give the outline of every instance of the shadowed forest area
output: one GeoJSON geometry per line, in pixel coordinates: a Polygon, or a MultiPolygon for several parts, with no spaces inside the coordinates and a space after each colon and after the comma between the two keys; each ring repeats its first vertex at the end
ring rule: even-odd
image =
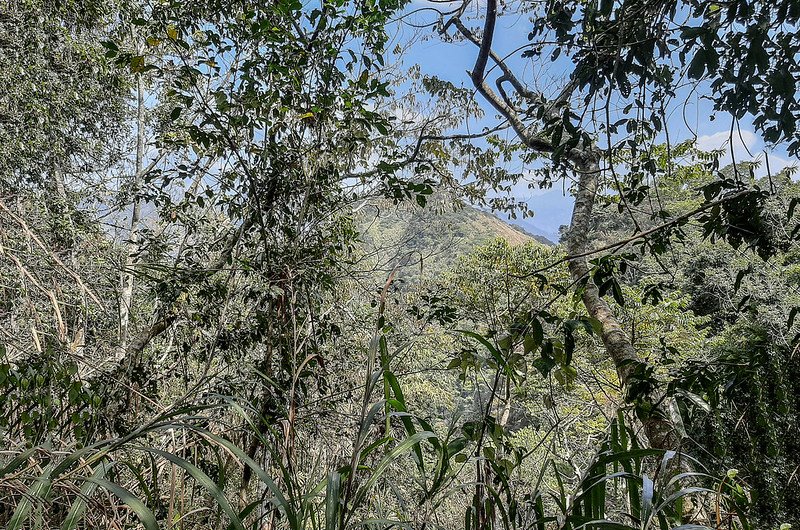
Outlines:
{"type": "Polygon", "coordinates": [[[795,169],[800,151],[800,2],[791,0],[0,0],[0,527],[9,529],[282,530],[787,530],[800,527],[800,185],[795,169]],[[559,236],[536,229],[561,224],[559,236]]]}

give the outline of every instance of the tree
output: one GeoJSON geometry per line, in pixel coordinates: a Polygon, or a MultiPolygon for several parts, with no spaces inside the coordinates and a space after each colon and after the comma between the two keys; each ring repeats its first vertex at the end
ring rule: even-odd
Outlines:
{"type": "MultiPolygon", "coordinates": [[[[557,90],[538,93],[514,75],[520,59],[502,59],[493,39],[501,8],[490,0],[477,32],[462,5],[440,22],[443,36],[464,39],[479,51],[470,81],[484,97],[413,67],[401,75],[403,48],[390,52],[391,33],[407,19],[401,1],[330,0],[314,6],[294,0],[120,0],[116,2],[12,0],[0,15],[0,64],[10,73],[0,81],[0,434],[0,519],[3,525],[76,527],[337,528],[402,525],[486,528],[681,525],[683,497],[701,492],[725,508],[744,498],[740,479],[684,476],[673,452],[641,447],[628,420],[637,412],[653,445],[672,446],[682,425],[702,436],[706,408],[726,417],[742,412],[750,430],[761,430],[769,406],[788,408],[794,388],[783,380],[774,394],[745,383],[724,391],[721,379],[764,381],[793,350],[781,345],[770,320],[794,320],[793,300],[766,289],[762,278],[725,269],[716,276],[733,284],[711,287],[699,267],[726,256],[728,249],[697,240],[716,237],[772,258],[790,248],[796,233],[781,230],[797,202],[784,200],[781,179],[753,182],[741,163],[718,173],[672,164],[680,146],[659,147],[672,57],[693,76],[714,70],[713,53],[741,54],[743,47],[711,37],[736,32],[752,6],[737,5],[726,24],[715,26],[712,10],[700,11],[681,30],[687,45],[668,56],[656,45],[687,7],[652,4],[537,3],[530,55],[558,48],[573,72],[557,90]],[[543,185],[576,175],[573,223],[565,249],[491,243],[464,259],[443,260],[404,285],[397,278],[423,248],[454,252],[494,231],[528,239],[484,213],[463,208],[450,238],[427,210],[402,227],[387,216],[373,226],[404,233],[415,247],[386,256],[368,251],[361,216],[372,207],[446,208],[467,199],[502,210],[523,207],[509,192],[518,177],[504,163],[534,164],[543,185]],[[741,371],[702,372],[686,360],[704,359],[706,322],[724,360],[741,345],[772,360],[741,371]],[[486,100],[502,118],[479,131],[461,131],[464,117],[481,119],[486,100]],[[745,291],[756,306],[770,306],[761,319],[741,320],[745,291]],[[765,330],[751,343],[734,341],[736,330],[765,330]],[[449,418],[456,403],[465,403],[466,417],[449,418]],[[423,273],[452,267],[451,272],[433,280],[423,273]],[[693,246],[677,261],[680,237],[693,246]],[[516,427],[543,422],[522,435],[516,427]],[[644,14],[654,23],[630,24],[644,14]],[[740,406],[750,396],[759,409],[740,406]]],[[[718,97],[740,97],[744,79],[770,84],[750,107],[764,130],[790,143],[793,100],[773,67],[789,65],[797,38],[779,24],[795,21],[793,6],[778,4],[762,25],[744,32],[755,66],[715,85],[718,97]],[[765,70],[754,40],[761,31],[760,49],[775,55],[765,70]],[[767,107],[777,101],[788,110],[776,118],[767,107]]],[[[767,444],[744,444],[734,428],[727,451],[777,449],[778,458],[794,446],[772,443],[775,434],[793,434],[794,424],[781,418],[766,426],[767,444]]],[[[752,458],[740,466],[746,479],[763,460],[752,458]]]]}
{"type": "MultiPolygon", "coordinates": [[[[466,2],[443,14],[437,24],[440,34],[454,33],[476,46],[476,59],[469,78],[478,93],[513,130],[524,151],[547,156],[551,162],[540,170],[544,186],[554,179],[575,174],[572,190],[575,200],[570,227],[565,243],[570,273],[589,315],[600,323],[603,342],[624,385],[631,387],[648,368],[637,355],[604,293],[615,293],[616,302],[623,303],[613,273],[620,261],[613,255],[631,243],[641,244],[642,252],[662,253],[673,236],[691,219],[700,219],[712,235],[754,245],[765,256],[771,252],[759,240],[759,216],[766,192],[751,187],[737,176],[717,179],[704,187],[705,200],[693,210],[678,217],[657,206],[650,213],[661,224],[643,231],[632,212],[649,196],[648,190],[673,168],[658,169],[651,146],[667,125],[664,113],[684,77],[700,78],[708,65],[718,110],[732,111],[732,101],[745,96],[743,86],[797,63],[796,35],[781,24],[796,22],[795,9],[787,4],[732,5],[722,20],[720,10],[707,3],[598,2],[551,2],[531,7],[533,24],[529,42],[522,45],[522,57],[560,68],[571,64],[557,92],[532,89],[513,68],[511,59],[494,50],[494,34],[500,14],[497,1],[488,0],[482,13],[482,32],[478,35],[468,25],[466,2]],[[620,209],[629,213],[633,235],[599,249],[590,239],[598,193],[613,189],[620,209]],[[749,33],[736,24],[753,9],[760,14],[761,26],[751,25],[749,33]],[[758,44],[782,50],[779,55],[765,62],[758,44]],[[712,48],[730,58],[722,68],[712,58],[712,48]],[[744,57],[735,52],[748,47],[754,52],[744,57]],[[725,72],[737,71],[735,80],[725,72]],[[601,255],[590,264],[587,257],[601,255]],[[747,210],[747,218],[736,214],[747,210]]],[[[642,415],[647,436],[654,447],[674,447],[679,440],[664,412],[656,408],[642,415]]],[[[771,141],[789,140],[795,132],[790,126],[777,127],[771,110],[753,104],[746,107],[771,141]]],[[[767,92],[766,98],[780,99],[785,108],[781,120],[792,121],[794,94],[767,92]]],[[[647,409],[661,400],[647,385],[638,386],[647,409]]],[[[742,118],[744,110],[737,105],[733,118],[742,118]]]]}
{"type": "MultiPolygon", "coordinates": [[[[797,439],[792,411],[798,395],[791,383],[792,365],[788,358],[796,341],[797,328],[791,316],[798,301],[793,280],[795,245],[790,237],[797,224],[790,212],[798,191],[788,171],[750,181],[751,185],[775,191],[764,204],[761,232],[762,246],[774,249],[774,255],[767,261],[747,249],[705,238],[705,228],[699,223],[685,226],[667,254],[643,257],[623,277],[624,283],[648,292],[648,286],[659,283],[684,294],[686,316],[695,324],[680,320],[671,335],[695,334],[694,342],[665,340],[671,333],[640,331],[637,335],[664,342],[663,358],[653,365],[667,374],[663,387],[674,398],[685,434],[685,449],[698,457],[706,467],[720,474],[734,468],[737,478],[747,483],[752,505],[747,509],[753,525],[767,527],[796,522],[785,502],[796,484],[788,475],[795,469],[793,441],[797,439]]],[[[702,162],[708,155],[697,151],[689,143],[676,147],[672,153],[685,158],[669,178],[660,180],[658,193],[664,208],[678,215],[695,210],[704,200],[693,191],[715,179],[702,162]]],[[[611,204],[596,211],[595,230],[602,246],[626,237],[628,218],[611,204]]],[[[647,313],[627,296],[623,314],[637,320],[647,313]]],[[[642,212],[637,214],[640,225],[645,230],[658,223],[642,212]]],[[[663,298],[651,309],[659,311],[669,303],[663,298]]],[[[723,168],[723,174],[733,175],[734,167],[723,168]]],[[[743,176],[749,169],[743,163],[738,169],[743,176]]]]}
{"type": "MultiPolygon", "coordinates": [[[[22,2],[6,16],[13,46],[18,22],[48,18],[43,32],[21,36],[48,43],[47,28],[70,44],[79,41],[95,64],[69,56],[77,69],[97,64],[114,94],[72,93],[82,79],[60,75],[58,60],[37,64],[37,53],[56,53],[33,43],[13,59],[13,69],[24,73],[19,93],[12,85],[9,108],[29,122],[10,132],[3,155],[3,192],[41,208],[46,156],[58,172],[84,154],[53,141],[111,142],[121,121],[133,131],[114,162],[96,170],[105,185],[118,175],[122,184],[103,195],[97,182],[86,183],[104,212],[97,213],[76,197],[67,210],[84,221],[93,247],[69,268],[57,254],[33,275],[22,265],[8,299],[22,303],[27,282],[39,289],[36,311],[3,313],[17,342],[17,326],[32,327],[32,334],[4,360],[1,383],[9,392],[3,408],[3,436],[19,447],[39,443],[58,432],[58,456],[44,448],[42,459],[65,458],[76,445],[102,463],[111,450],[135,467],[141,460],[126,443],[151,435],[159,441],[158,456],[175,464],[177,449],[158,426],[169,410],[202,411],[221,391],[246,403],[251,416],[240,418],[233,409],[198,420],[202,428],[227,434],[245,449],[220,468],[241,470],[237,486],[243,508],[255,501],[261,518],[278,517],[274,505],[251,500],[270,488],[255,461],[287,471],[280,486],[293,489],[298,410],[304,400],[322,391],[324,358],[339,333],[330,315],[356,236],[349,210],[352,201],[371,196],[407,197],[423,201],[431,186],[394,175],[403,164],[367,167],[372,145],[391,150],[391,123],[374,109],[389,92],[381,77],[387,20],[399,7],[398,3],[329,2],[314,10],[292,1],[263,5],[246,1],[116,3],[79,26],[71,24],[91,4],[22,2]],[[89,325],[67,327],[58,285],[67,274],[82,303],[76,317],[89,325]],[[75,98],[52,127],[35,123],[61,95],[75,98]],[[40,82],[39,76],[60,82],[39,99],[26,100],[26,90],[40,82]],[[117,220],[132,211],[121,231],[123,241],[111,241],[102,223],[117,220]],[[52,320],[54,331],[41,340],[40,310],[52,320]],[[18,148],[28,134],[37,142],[29,152],[18,148]],[[99,438],[113,439],[111,447],[91,445],[99,438]],[[131,114],[121,104],[132,93],[131,114]],[[99,304],[97,312],[86,309],[90,301],[99,304]],[[40,130],[51,136],[45,141],[36,136],[40,130]]],[[[6,241],[48,256],[50,249],[40,236],[46,225],[9,208],[1,214],[19,229],[6,241]]],[[[158,472],[149,487],[121,471],[112,478],[148,496],[151,509],[173,515],[158,496],[158,472]]],[[[2,516],[16,524],[25,518],[26,488],[10,490],[12,510],[2,516]]],[[[370,488],[357,482],[343,499],[362,498],[370,488]]],[[[63,517],[70,508],[59,496],[53,518],[63,517]]],[[[58,484],[63,477],[44,466],[45,480],[58,484]]],[[[4,273],[18,262],[3,259],[4,273]]],[[[79,186],[68,181],[67,195],[79,186]]],[[[105,160],[92,152],[91,161],[105,160]]]]}

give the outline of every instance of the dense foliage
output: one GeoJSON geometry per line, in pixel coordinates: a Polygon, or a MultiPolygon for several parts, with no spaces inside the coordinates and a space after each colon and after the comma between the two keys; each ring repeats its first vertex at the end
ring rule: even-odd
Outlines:
{"type": "Polygon", "coordinates": [[[445,529],[781,529],[800,524],[795,500],[800,494],[800,390],[795,359],[800,341],[799,187],[790,167],[777,172],[734,157],[734,131],[750,125],[774,151],[798,156],[798,9],[796,2],[598,1],[404,3],[397,0],[276,1],[226,0],[0,0],[0,318],[0,526],[22,528],[445,529]],[[529,216],[519,185],[568,191],[573,215],[558,244],[511,227],[486,210],[529,216]],[[709,117],[730,119],[730,157],[701,151],[673,116],[694,91],[709,101],[709,117]],[[414,46],[433,40],[470,46],[472,67],[460,85],[412,63],[414,46]],[[524,38],[505,51],[495,40],[508,18],[527,24],[524,38]]]}

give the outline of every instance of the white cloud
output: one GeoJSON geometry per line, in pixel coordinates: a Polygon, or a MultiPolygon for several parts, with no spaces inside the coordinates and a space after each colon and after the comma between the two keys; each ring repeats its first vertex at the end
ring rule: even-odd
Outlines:
{"type": "MultiPolygon", "coordinates": [[[[756,161],[761,162],[755,173],[759,177],[766,176],[768,173],[766,160],[768,161],[769,173],[773,175],[778,173],[788,167],[797,167],[797,161],[790,160],[776,155],[772,153],[766,153],[762,152],[756,157],[756,161]]],[[[799,175],[793,175],[793,179],[797,180],[799,175]]]]}
{"type": "Polygon", "coordinates": [[[725,154],[729,162],[731,157],[731,146],[736,160],[748,160],[752,159],[751,154],[755,154],[761,141],[754,133],[746,130],[734,131],[733,136],[727,131],[722,131],[709,135],[699,136],[696,141],[697,148],[704,151],[724,150],[725,154]]]}
{"type": "Polygon", "coordinates": [[[769,163],[769,172],[775,174],[787,167],[794,166],[796,162],[770,152],[766,151],[760,138],[752,132],[747,130],[734,131],[732,138],[730,131],[723,131],[708,135],[699,136],[696,141],[697,148],[704,151],[723,150],[719,160],[721,168],[735,161],[739,162],[752,161],[760,164],[755,171],[756,177],[762,177],[767,175],[767,159],[769,163]]]}

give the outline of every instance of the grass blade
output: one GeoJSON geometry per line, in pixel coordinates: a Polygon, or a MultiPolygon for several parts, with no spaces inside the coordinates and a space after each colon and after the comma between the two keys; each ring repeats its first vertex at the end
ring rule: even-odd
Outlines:
{"type": "Polygon", "coordinates": [[[159,525],[152,511],[137,497],[127,489],[117,484],[106,479],[92,476],[86,480],[96,483],[116,496],[129,508],[134,512],[146,530],[159,530],[159,525]]]}
{"type": "Polygon", "coordinates": [[[46,466],[41,474],[30,487],[23,498],[17,506],[9,522],[8,530],[20,530],[25,523],[33,507],[35,498],[36,502],[45,500],[49,494],[52,483],[51,473],[53,469],[53,463],[46,466]]]}
{"type": "Polygon", "coordinates": [[[232,527],[236,530],[245,530],[237,512],[233,509],[223,491],[206,473],[190,462],[171,453],[150,447],[139,447],[139,449],[158,455],[165,459],[182,468],[187,472],[204,488],[213,496],[216,502],[229,519],[232,527]]]}
{"type": "MultiPolygon", "coordinates": [[[[82,486],[80,490],[80,494],[72,505],[64,521],[61,526],[61,530],[72,530],[76,528],[78,523],[84,515],[87,507],[87,500],[99,485],[96,481],[91,480],[87,480],[82,486]]],[[[103,460],[92,474],[90,478],[99,479],[103,479],[109,467],[103,460]]]]}

